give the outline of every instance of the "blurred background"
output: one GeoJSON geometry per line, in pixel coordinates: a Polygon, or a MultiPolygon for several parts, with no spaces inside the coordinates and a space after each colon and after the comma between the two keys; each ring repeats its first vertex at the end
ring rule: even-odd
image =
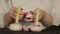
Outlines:
{"type": "MultiPolygon", "coordinates": [[[[57,25],[60,24],[60,0],[38,0],[39,1],[35,0],[36,1],[36,3],[39,3],[40,2],[40,5],[37,5],[41,7],[41,9],[45,10],[47,12],[50,14],[54,17],[54,25],[57,25]]],[[[27,4],[28,2],[33,2],[34,0],[28,0],[27,2],[25,2],[26,0],[0,0],[0,28],[3,28],[4,27],[4,21],[3,21],[3,18],[5,14],[12,8],[12,6],[18,7],[20,4],[23,8],[27,10],[24,10],[24,11],[29,11],[28,8],[24,8],[24,7],[29,7],[29,5],[25,5],[25,4],[27,4]],[[25,2],[25,3],[23,3],[21,4],[21,2],[25,2]],[[25,5],[25,6],[24,6],[25,5]]],[[[32,7],[35,7],[32,5],[32,7]]],[[[37,6],[34,4],[35,6],[37,6]]]]}

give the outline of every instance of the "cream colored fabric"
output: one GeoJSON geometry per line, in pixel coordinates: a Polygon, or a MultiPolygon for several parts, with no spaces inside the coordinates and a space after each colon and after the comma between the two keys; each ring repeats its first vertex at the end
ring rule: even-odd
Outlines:
{"type": "MultiPolygon", "coordinates": [[[[17,7],[21,5],[23,9],[24,8],[23,12],[24,11],[31,11],[38,7],[44,10],[48,13],[54,16],[54,25],[56,25],[60,24],[60,15],[59,17],[60,13],[60,0],[12,0],[13,4],[13,6],[17,7]]],[[[3,20],[4,14],[8,12],[11,7],[11,5],[10,0],[0,0],[0,25],[3,26],[3,20]]]]}
{"type": "Polygon", "coordinates": [[[55,0],[53,7],[52,13],[54,17],[54,25],[56,25],[60,24],[60,0],[55,0]]]}
{"type": "Polygon", "coordinates": [[[11,6],[10,5],[10,1],[4,0],[0,0],[0,27],[3,28],[4,26],[4,21],[3,20],[4,16],[9,10],[11,6]]]}

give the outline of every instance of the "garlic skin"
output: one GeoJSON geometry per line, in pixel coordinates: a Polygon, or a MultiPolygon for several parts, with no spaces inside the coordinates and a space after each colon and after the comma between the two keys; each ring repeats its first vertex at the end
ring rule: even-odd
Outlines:
{"type": "Polygon", "coordinates": [[[25,31],[29,31],[29,28],[28,27],[24,27],[23,30],[25,31]]]}
{"type": "Polygon", "coordinates": [[[18,31],[22,30],[22,24],[21,26],[18,22],[17,25],[15,22],[13,25],[12,23],[9,27],[9,29],[14,31],[18,31]]]}
{"type": "Polygon", "coordinates": [[[31,27],[31,31],[38,32],[39,32],[43,29],[42,28],[36,25],[36,26],[31,27]]]}
{"type": "Polygon", "coordinates": [[[29,31],[31,29],[29,27],[24,25],[23,28],[24,31],[29,31]]]}
{"type": "Polygon", "coordinates": [[[31,31],[35,32],[39,32],[42,31],[43,27],[44,28],[42,24],[40,23],[36,23],[38,24],[34,24],[31,28],[31,31]]]}

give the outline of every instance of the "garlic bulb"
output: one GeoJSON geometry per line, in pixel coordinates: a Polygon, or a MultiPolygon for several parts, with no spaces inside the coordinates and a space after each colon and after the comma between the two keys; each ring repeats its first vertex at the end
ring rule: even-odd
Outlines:
{"type": "Polygon", "coordinates": [[[22,30],[22,26],[18,23],[16,24],[15,22],[13,25],[12,23],[9,27],[10,30],[17,31],[22,30]]]}
{"type": "Polygon", "coordinates": [[[31,31],[38,32],[42,31],[43,27],[41,23],[39,21],[36,25],[35,23],[31,28],[31,31]]]}
{"type": "Polygon", "coordinates": [[[31,31],[38,32],[39,32],[43,29],[42,28],[36,25],[37,26],[32,26],[31,29],[31,31]]]}

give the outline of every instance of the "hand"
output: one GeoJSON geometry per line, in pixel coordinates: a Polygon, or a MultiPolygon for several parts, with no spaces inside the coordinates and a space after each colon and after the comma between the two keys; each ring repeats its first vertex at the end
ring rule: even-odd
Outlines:
{"type": "MultiPolygon", "coordinates": [[[[14,7],[10,10],[10,17],[13,17],[11,18],[16,19],[16,15],[18,8],[14,7]]],[[[23,13],[22,10],[19,16],[19,20],[21,20],[23,17],[23,13]]],[[[21,10],[21,9],[20,8],[20,10],[21,10]]]]}
{"type": "MultiPolygon", "coordinates": [[[[14,23],[16,18],[16,13],[17,9],[18,8],[14,7],[12,8],[11,9],[8,13],[7,12],[4,16],[4,27],[5,27],[9,28],[7,27],[12,23],[14,23]]],[[[22,11],[19,17],[20,21],[21,20],[23,16],[22,13],[23,13],[22,11]]]]}

